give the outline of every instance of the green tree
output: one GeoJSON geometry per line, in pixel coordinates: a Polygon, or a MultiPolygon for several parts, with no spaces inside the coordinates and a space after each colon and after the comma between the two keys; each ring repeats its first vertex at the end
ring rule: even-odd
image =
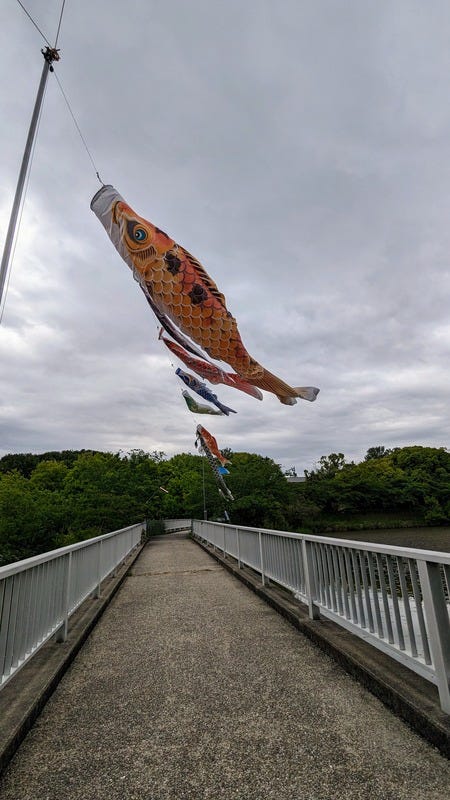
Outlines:
{"type": "Polygon", "coordinates": [[[270,458],[244,452],[231,454],[230,476],[226,476],[226,482],[236,500],[231,504],[229,513],[232,522],[245,525],[278,528],[286,526],[285,510],[289,499],[289,491],[288,484],[280,466],[270,458]]]}
{"type": "Polygon", "coordinates": [[[315,470],[309,472],[305,470],[305,475],[307,478],[314,479],[332,478],[335,474],[346,466],[345,457],[343,453],[331,453],[330,455],[321,457],[318,462],[320,466],[315,470]]]}
{"type": "Polygon", "coordinates": [[[389,449],[387,449],[383,446],[375,446],[369,448],[365,456],[364,460],[367,461],[374,459],[382,458],[387,455],[389,455],[392,451],[389,449]]]}
{"type": "Polygon", "coordinates": [[[98,535],[120,528],[138,521],[144,514],[143,504],[132,490],[130,478],[129,462],[116,454],[101,453],[87,454],[78,457],[65,481],[64,494],[70,508],[71,531],[77,531],[81,538],[98,535]]]}
{"type": "Polygon", "coordinates": [[[68,468],[64,462],[52,460],[41,461],[37,464],[30,477],[30,485],[35,488],[48,490],[52,492],[61,491],[64,487],[65,480],[68,473],[68,468]]]}
{"type": "Polygon", "coordinates": [[[0,565],[27,558],[39,553],[54,549],[56,537],[60,531],[64,530],[66,522],[66,509],[62,498],[53,492],[35,486],[28,480],[17,472],[12,471],[0,477],[0,565]]]}
{"type": "Polygon", "coordinates": [[[345,464],[341,453],[319,459],[320,469],[308,474],[305,489],[306,497],[318,506],[325,515],[353,514],[371,512],[407,512],[429,524],[444,524],[450,520],[449,508],[450,484],[450,455],[444,448],[411,447],[395,448],[390,451],[380,447],[370,448],[363,462],[359,464],[345,464]]]}

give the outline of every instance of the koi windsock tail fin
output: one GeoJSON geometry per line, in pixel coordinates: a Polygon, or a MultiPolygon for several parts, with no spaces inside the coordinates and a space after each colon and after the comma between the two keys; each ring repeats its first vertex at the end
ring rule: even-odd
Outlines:
{"type": "Polygon", "coordinates": [[[215,404],[220,410],[224,414],[228,416],[229,416],[230,413],[237,413],[236,411],[229,407],[228,407],[220,402],[221,401],[215,400],[215,404]]]}
{"type": "Polygon", "coordinates": [[[315,387],[291,387],[279,378],[268,371],[264,369],[263,375],[257,379],[247,379],[259,388],[271,392],[277,396],[281,403],[288,405],[294,405],[298,397],[311,402],[315,400],[320,390],[315,387]]]}
{"type": "Polygon", "coordinates": [[[315,401],[320,390],[316,387],[295,387],[296,396],[308,401],[313,402],[315,401]]]}

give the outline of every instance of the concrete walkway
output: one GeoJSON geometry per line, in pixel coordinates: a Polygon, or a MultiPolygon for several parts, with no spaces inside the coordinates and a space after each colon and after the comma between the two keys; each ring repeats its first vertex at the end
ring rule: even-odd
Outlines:
{"type": "Polygon", "coordinates": [[[145,549],[8,768],[0,785],[0,800],[219,800],[354,800],[439,800],[450,795],[450,763],[404,724],[338,666],[190,540],[157,540],[145,549]]]}

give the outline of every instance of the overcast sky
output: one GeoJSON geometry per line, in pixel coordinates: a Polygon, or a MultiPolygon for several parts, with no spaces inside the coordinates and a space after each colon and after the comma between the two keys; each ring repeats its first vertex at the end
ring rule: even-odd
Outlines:
{"type": "MultiPolygon", "coordinates": [[[[139,214],[159,225],[200,260],[225,295],[247,349],[258,361],[292,385],[316,385],[321,390],[316,402],[287,407],[265,392],[263,403],[224,385],[214,388],[221,400],[239,413],[226,417],[200,418],[223,447],[259,453],[301,473],[331,451],[359,461],[370,446],[449,445],[450,271],[450,5],[448,0],[252,0],[67,0],[60,36],[61,61],[54,66],[103,181],[112,184],[139,214]]],[[[196,420],[185,406],[168,352],[157,339],[157,323],[141,291],[88,206],[100,185],[54,76],[50,75],[0,331],[0,453],[79,449],[193,452],[196,420]]],[[[15,0],[3,0],[0,7],[0,240],[2,246],[43,60],[39,49],[46,44],[15,0]]],[[[62,0],[23,0],[47,39],[54,41],[62,0]]]]}

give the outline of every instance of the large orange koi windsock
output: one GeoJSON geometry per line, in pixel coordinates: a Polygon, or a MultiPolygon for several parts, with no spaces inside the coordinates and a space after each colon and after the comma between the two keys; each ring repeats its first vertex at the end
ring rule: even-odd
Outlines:
{"type": "MultiPolygon", "coordinates": [[[[274,393],[283,404],[294,405],[298,396],[313,402],[320,390],[314,387],[292,387],[268,371],[249,355],[242,342],[235,319],[227,309],[225,298],[199,261],[163,231],[137,214],[123,199],[113,186],[106,185],[92,199],[91,208],[102,223],[115,247],[133,272],[160,322],[179,343],[186,347],[186,340],[182,341],[174,330],[173,323],[212,358],[220,360],[230,365],[237,374],[256,387],[274,393]]],[[[188,349],[198,355],[198,351],[191,345],[188,349]]]]}

